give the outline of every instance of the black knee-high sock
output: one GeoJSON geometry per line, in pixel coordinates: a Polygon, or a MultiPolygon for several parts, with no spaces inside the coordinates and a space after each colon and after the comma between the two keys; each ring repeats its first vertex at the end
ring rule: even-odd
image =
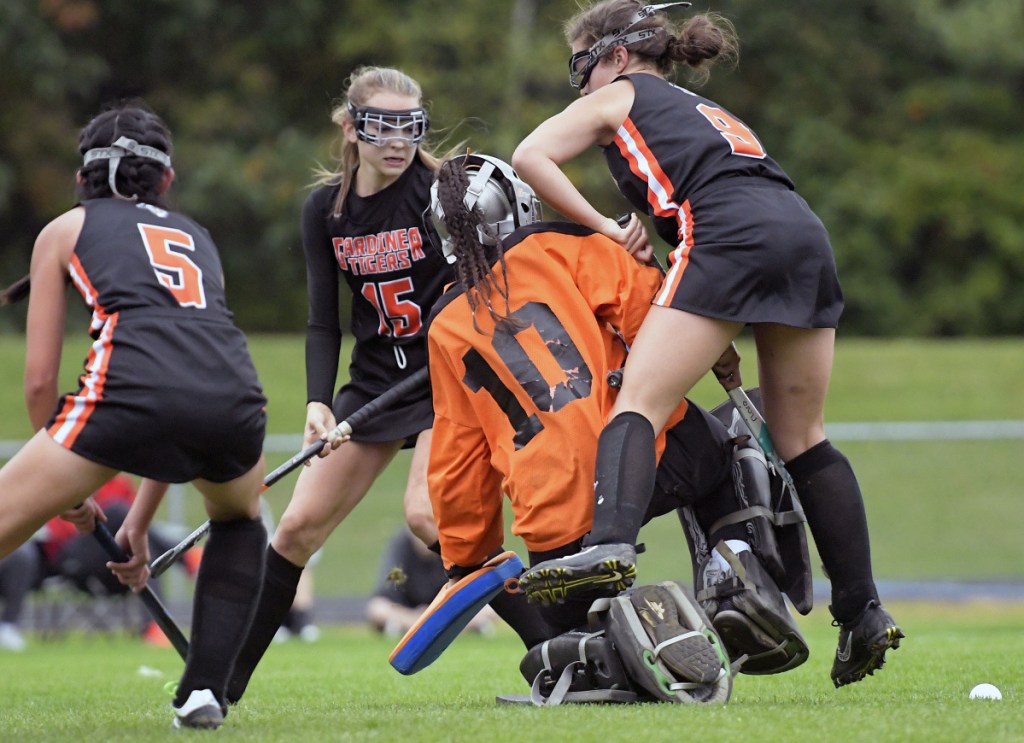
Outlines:
{"type": "Polygon", "coordinates": [[[265,571],[256,614],[236,660],[227,685],[227,703],[233,704],[240,700],[256,667],[268,648],[292,605],[303,567],[295,565],[283,557],[271,545],[266,548],[265,571]]]}
{"type": "Polygon", "coordinates": [[[501,619],[511,626],[523,642],[527,649],[558,634],[545,620],[538,605],[527,601],[525,594],[513,594],[503,591],[490,601],[490,606],[501,619]]]}
{"type": "Polygon", "coordinates": [[[632,412],[626,412],[615,417],[602,431],[598,444],[595,472],[595,499],[594,520],[591,532],[584,540],[585,545],[617,543],[635,543],[653,494],[656,467],[655,436],[651,423],[642,415],[632,412]]]}
{"type": "Polygon", "coordinates": [[[194,689],[211,689],[223,707],[225,703],[225,689],[235,656],[247,632],[255,610],[263,576],[263,554],[268,536],[261,518],[226,521],[211,521],[209,536],[196,581],[189,652],[174,703],[180,707],[194,689]]]}
{"type": "Polygon", "coordinates": [[[788,462],[786,466],[793,478],[819,555],[832,586],[832,614],[839,622],[855,619],[869,599],[879,599],[872,574],[868,527],[862,495],[851,465],[845,456],[825,440],[788,462]]]}

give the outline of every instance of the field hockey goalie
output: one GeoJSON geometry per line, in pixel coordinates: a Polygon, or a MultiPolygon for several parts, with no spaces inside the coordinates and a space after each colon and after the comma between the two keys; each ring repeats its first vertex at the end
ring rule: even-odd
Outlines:
{"type": "Polygon", "coordinates": [[[530,696],[512,695],[497,697],[500,702],[553,706],[566,703],[631,703],[636,702],[725,703],[731,695],[733,671],[723,645],[705,615],[686,588],[677,582],[670,581],[630,589],[615,597],[598,599],[590,608],[587,631],[570,631],[533,647],[522,660],[519,669],[531,687],[530,696]]]}

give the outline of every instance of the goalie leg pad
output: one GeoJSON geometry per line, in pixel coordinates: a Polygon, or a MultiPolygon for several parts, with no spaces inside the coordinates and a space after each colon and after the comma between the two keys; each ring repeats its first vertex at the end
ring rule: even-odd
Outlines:
{"type": "Polygon", "coordinates": [[[683,703],[725,703],[731,694],[732,678],[729,660],[720,640],[704,613],[681,584],[666,580],[654,586],[639,587],[614,598],[597,600],[591,608],[590,617],[591,627],[603,627],[613,642],[626,671],[635,688],[642,689],[648,698],[660,701],[683,703]],[[650,623],[640,616],[643,611],[651,612],[656,619],[661,609],[668,619],[675,635],[659,640],[659,633],[650,631],[650,623]],[[681,674],[666,663],[666,648],[688,644],[687,657],[696,662],[684,664],[681,674]]]}
{"type": "MultiPolygon", "coordinates": [[[[760,544],[752,544],[752,548],[759,553],[774,576],[779,587],[789,598],[798,612],[805,615],[811,611],[813,604],[812,574],[805,525],[806,519],[797,493],[792,490],[776,470],[766,464],[770,487],[768,499],[771,520],[774,526],[775,557],[769,554],[771,542],[762,540],[760,544]],[[780,564],[784,570],[782,574],[777,571],[780,564]]],[[[711,410],[711,414],[720,420],[734,437],[750,434],[732,401],[728,400],[711,410]]],[[[762,401],[757,387],[746,390],[755,406],[762,407],[762,401]]],[[[759,505],[764,505],[758,489],[747,487],[746,494],[752,501],[756,498],[759,505]]],[[[755,440],[751,439],[748,445],[762,453],[755,440]]],[[[730,519],[730,523],[738,523],[741,519],[730,519]]],[[[751,502],[752,509],[760,507],[751,502]]]]}
{"type": "MultiPolygon", "coordinates": [[[[634,691],[620,659],[611,641],[600,632],[569,631],[530,648],[520,664],[520,671],[531,686],[530,702],[536,706],[554,706],[565,703],[596,702],[628,702],[639,701],[639,697],[634,691]]],[[[510,701],[516,698],[510,697],[501,701],[510,701]]]]}
{"type": "Polygon", "coordinates": [[[737,555],[723,541],[715,547],[733,569],[725,580],[700,592],[699,597],[713,596],[717,604],[713,625],[724,643],[731,661],[738,663],[740,672],[749,675],[767,675],[791,670],[806,661],[809,655],[808,646],[793,618],[777,585],[753,553],[745,551],[737,555]]]}

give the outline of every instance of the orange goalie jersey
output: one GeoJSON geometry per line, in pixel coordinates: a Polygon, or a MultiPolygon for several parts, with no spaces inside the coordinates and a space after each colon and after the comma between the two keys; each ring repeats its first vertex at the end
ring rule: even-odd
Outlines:
{"type": "MultiPolygon", "coordinates": [[[[476,330],[464,290],[454,285],[436,304],[428,335],[429,362],[435,414],[429,469],[429,490],[446,567],[478,565],[504,542],[503,495],[510,499],[514,515],[512,529],[532,551],[545,551],[570,543],[590,531],[593,512],[593,476],[598,438],[615,399],[606,379],[609,371],[619,369],[663,276],[656,268],[640,266],[620,245],[586,228],[566,223],[542,222],[519,229],[504,240],[509,299],[508,313],[516,327],[497,329],[485,307],[476,311],[476,330]]],[[[667,423],[671,427],[685,415],[685,401],[667,423]]],[[[496,290],[492,301],[499,314],[506,310],[496,290]]],[[[658,455],[664,447],[664,435],[658,437],[658,455]]],[[[503,279],[499,265],[494,268],[500,285],[503,279]]]]}

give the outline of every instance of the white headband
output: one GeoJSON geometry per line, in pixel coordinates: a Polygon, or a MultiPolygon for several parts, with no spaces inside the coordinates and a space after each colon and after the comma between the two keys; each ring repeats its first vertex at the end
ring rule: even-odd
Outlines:
{"type": "Polygon", "coordinates": [[[115,195],[123,197],[116,188],[116,174],[121,158],[130,155],[151,159],[160,163],[166,168],[171,168],[171,159],[169,155],[155,148],[141,144],[130,138],[121,136],[109,147],[91,149],[85,152],[83,165],[88,165],[95,160],[110,160],[109,167],[108,184],[115,195]]]}

